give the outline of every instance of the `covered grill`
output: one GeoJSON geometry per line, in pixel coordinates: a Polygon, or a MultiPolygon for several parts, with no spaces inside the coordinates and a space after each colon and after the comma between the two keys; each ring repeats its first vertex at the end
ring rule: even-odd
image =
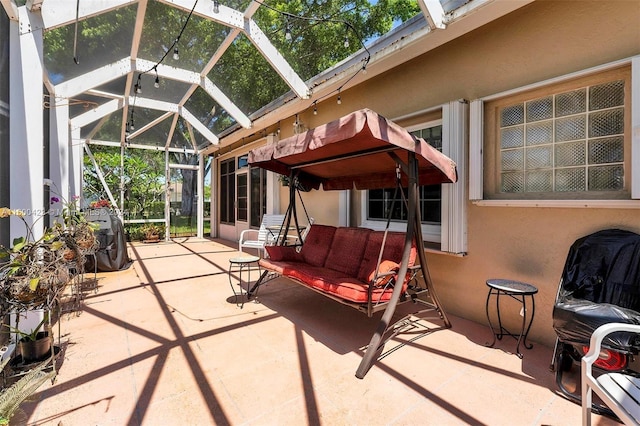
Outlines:
{"type": "MultiPolygon", "coordinates": [[[[553,326],[558,338],[553,363],[556,373],[556,381],[563,394],[576,402],[580,402],[580,360],[588,347],[591,335],[602,324],[614,322],[640,324],[640,235],[621,229],[606,229],[575,240],[570,248],[563,271],[553,314],[553,326]]],[[[623,370],[632,374],[640,371],[640,360],[636,360],[640,347],[640,340],[637,335],[628,333],[613,333],[605,339],[602,346],[609,350],[599,366],[606,370],[623,370]]],[[[603,406],[594,406],[596,411],[612,414],[603,406]]]]}

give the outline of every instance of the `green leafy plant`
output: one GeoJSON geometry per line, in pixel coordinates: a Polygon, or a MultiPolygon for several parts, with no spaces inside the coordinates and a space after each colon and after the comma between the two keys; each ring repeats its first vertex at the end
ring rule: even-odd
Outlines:
{"type": "Polygon", "coordinates": [[[163,225],[152,223],[146,223],[139,229],[143,234],[145,239],[150,240],[161,238],[165,232],[165,226],[163,225]]]}
{"type": "MultiPolygon", "coordinates": [[[[35,366],[25,375],[9,386],[0,390],[0,426],[8,426],[10,421],[22,402],[44,383],[48,380],[55,378],[55,371],[44,372],[49,360],[40,363],[35,366]]],[[[4,370],[10,359],[9,356],[0,363],[0,371],[4,370]]]]}
{"type": "Polygon", "coordinates": [[[49,318],[49,312],[45,310],[45,313],[41,322],[29,332],[22,331],[16,327],[11,326],[8,324],[2,324],[6,327],[12,332],[20,336],[19,340],[26,341],[36,341],[39,331],[44,324],[48,322],[49,318]]]}

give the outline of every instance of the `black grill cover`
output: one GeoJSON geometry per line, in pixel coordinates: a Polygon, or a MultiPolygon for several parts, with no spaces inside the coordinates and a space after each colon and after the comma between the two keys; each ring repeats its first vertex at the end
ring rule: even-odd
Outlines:
{"type": "MultiPolygon", "coordinates": [[[[563,271],[559,292],[553,312],[553,326],[560,341],[587,345],[594,330],[602,324],[613,322],[640,324],[640,235],[620,229],[608,229],[578,239],[571,245],[563,271]]],[[[605,346],[626,350],[632,345],[636,345],[636,336],[628,333],[614,333],[604,340],[605,346]]]]}
{"type": "Polygon", "coordinates": [[[128,258],[126,237],[122,223],[115,213],[110,209],[102,208],[88,210],[87,220],[96,224],[100,227],[95,233],[100,245],[96,253],[97,270],[103,272],[108,272],[126,269],[130,264],[130,259],[128,258]]]}

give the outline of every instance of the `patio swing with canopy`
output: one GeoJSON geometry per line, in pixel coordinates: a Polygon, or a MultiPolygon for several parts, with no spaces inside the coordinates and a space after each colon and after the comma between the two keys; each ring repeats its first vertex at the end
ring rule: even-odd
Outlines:
{"type": "MultiPolygon", "coordinates": [[[[398,304],[408,302],[420,303],[437,312],[447,329],[450,323],[437,296],[428,271],[422,236],[419,196],[419,186],[457,182],[456,163],[421,139],[414,136],[405,129],[368,109],[362,109],[326,124],[249,152],[250,167],[259,167],[290,177],[290,198],[282,228],[299,230],[295,194],[299,189],[348,190],[354,189],[363,190],[396,187],[396,193],[401,192],[407,208],[407,226],[400,249],[401,260],[397,269],[395,283],[404,283],[411,279],[417,286],[395,285],[389,289],[388,298],[383,302],[371,304],[371,289],[368,302],[355,302],[347,300],[327,289],[318,291],[326,296],[366,313],[370,317],[376,312],[385,310],[355,375],[362,379],[384,349],[385,343],[398,334],[407,317],[392,324],[391,320],[398,304]],[[413,259],[417,258],[419,265],[409,265],[413,249],[413,259]],[[418,280],[419,271],[424,281],[418,280]],[[403,187],[408,191],[405,198],[403,187]]],[[[269,259],[263,259],[260,264],[267,269],[249,292],[250,298],[273,271],[269,266],[275,264],[269,259]]],[[[379,269],[388,233],[390,217],[383,235],[377,265],[379,269]]],[[[280,239],[276,244],[287,245],[287,239],[280,239]]],[[[295,276],[292,281],[302,281],[295,276]]]]}

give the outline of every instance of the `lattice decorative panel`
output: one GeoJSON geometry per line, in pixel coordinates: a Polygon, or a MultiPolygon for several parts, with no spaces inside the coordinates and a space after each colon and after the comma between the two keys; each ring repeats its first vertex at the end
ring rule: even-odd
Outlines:
{"type": "Polygon", "coordinates": [[[526,173],[526,192],[549,192],[553,190],[553,174],[552,170],[544,170],[540,171],[534,171],[526,173]]]}
{"type": "Polygon", "coordinates": [[[566,141],[584,139],[586,135],[585,128],[586,122],[585,115],[575,116],[556,120],[555,127],[556,141],[566,141]]]}
{"type": "Polygon", "coordinates": [[[555,191],[562,192],[569,192],[586,191],[586,175],[585,168],[569,168],[567,169],[557,169],[555,172],[555,191]]]}
{"type": "Polygon", "coordinates": [[[518,149],[514,150],[508,150],[502,152],[502,170],[505,171],[518,170],[522,170],[524,166],[524,153],[522,149],[518,149]]]}
{"type": "Polygon", "coordinates": [[[586,163],[586,156],[585,141],[581,141],[577,142],[571,142],[559,144],[556,144],[555,149],[555,157],[554,162],[556,167],[576,166],[580,165],[584,166],[586,163]]]}
{"type": "Polygon", "coordinates": [[[547,119],[551,119],[553,116],[553,100],[551,96],[544,98],[526,102],[526,122],[533,122],[547,119]]]}
{"type": "Polygon", "coordinates": [[[599,137],[620,134],[624,132],[624,108],[616,108],[616,109],[597,112],[589,114],[589,137],[599,137]]]}
{"type": "Polygon", "coordinates": [[[622,162],[624,161],[624,140],[622,136],[618,137],[599,139],[593,140],[589,142],[589,164],[598,164],[622,162]]]}
{"type": "Polygon", "coordinates": [[[624,81],[621,80],[616,81],[590,87],[589,92],[589,100],[590,98],[589,106],[591,111],[615,107],[624,105],[624,81]]]}
{"type": "Polygon", "coordinates": [[[524,123],[524,104],[517,104],[517,105],[506,107],[502,109],[501,114],[501,127],[506,127],[524,123]]]}
{"type": "Polygon", "coordinates": [[[592,191],[621,190],[624,186],[624,170],[622,165],[615,165],[613,166],[600,166],[590,167],[588,175],[589,181],[589,190],[592,191]]]}
{"type": "Polygon", "coordinates": [[[501,130],[501,149],[520,147],[524,145],[524,131],[523,126],[518,126],[516,127],[507,128],[501,130]]]}
{"type": "Polygon", "coordinates": [[[552,146],[545,146],[541,147],[527,148],[526,151],[526,169],[528,170],[544,168],[551,168],[553,164],[552,163],[552,146]]]}
{"type": "Polygon", "coordinates": [[[560,117],[587,112],[586,111],[586,89],[581,89],[564,93],[555,96],[555,117],[560,117]]]}
{"type": "Polygon", "coordinates": [[[527,146],[552,143],[553,141],[553,128],[552,121],[541,122],[527,125],[526,130],[526,144],[527,146]]]}
{"type": "Polygon", "coordinates": [[[524,192],[524,175],[521,171],[520,173],[503,173],[502,175],[501,192],[510,193],[524,192]]]}

